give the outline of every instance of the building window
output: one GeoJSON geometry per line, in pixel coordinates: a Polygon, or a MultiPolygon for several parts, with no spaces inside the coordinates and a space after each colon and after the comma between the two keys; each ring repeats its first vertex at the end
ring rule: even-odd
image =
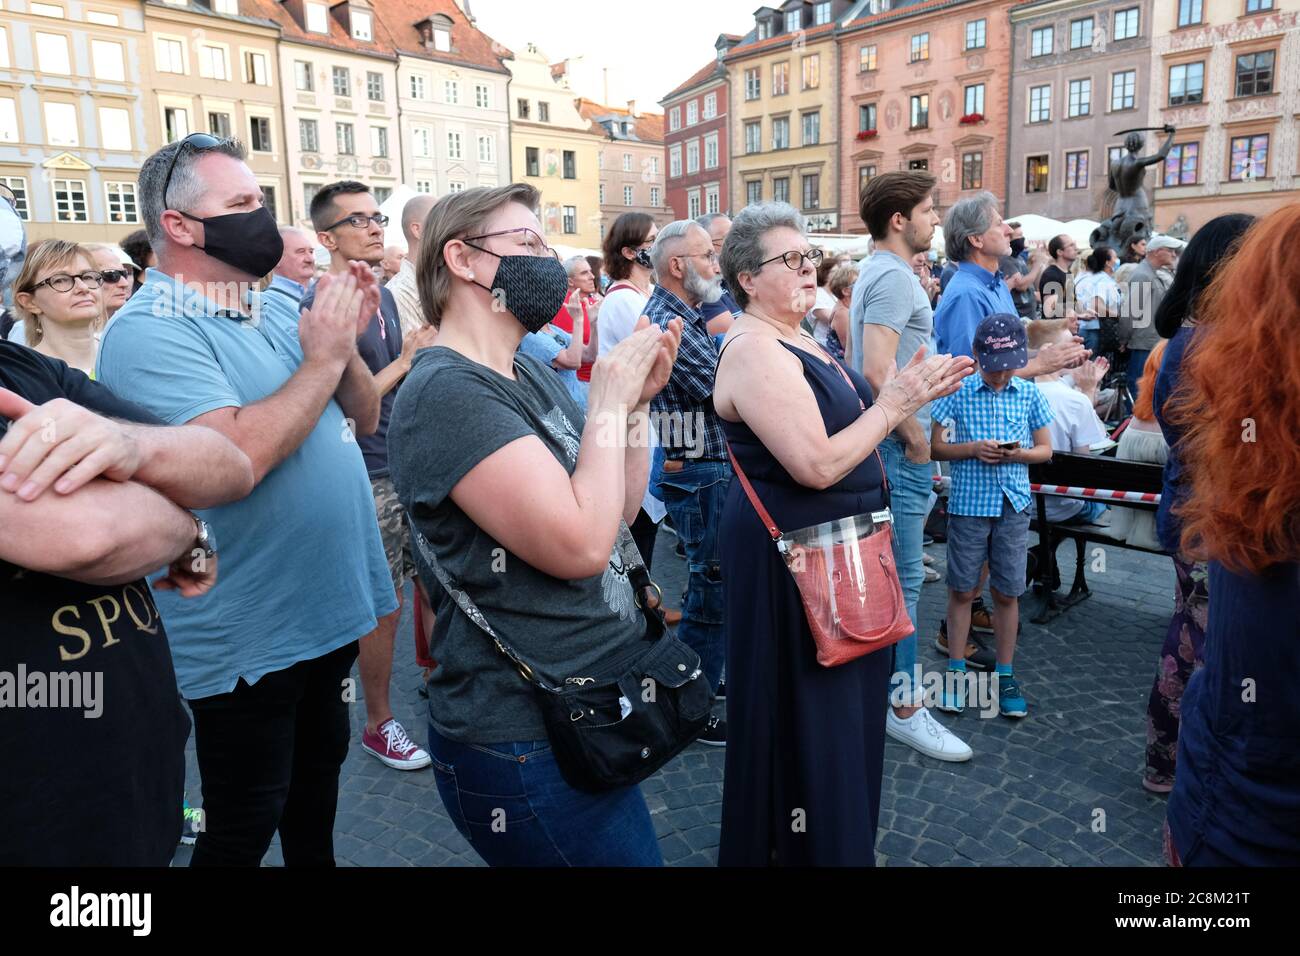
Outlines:
{"type": "Polygon", "coordinates": [[[457,131],[448,131],[447,136],[447,154],[449,159],[463,159],[462,138],[462,134],[457,131]]]}
{"type": "Polygon", "coordinates": [[[199,75],[204,78],[220,80],[230,80],[226,49],[220,46],[202,45],[199,49],[199,75]]]}
{"type": "Polygon", "coordinates": [[[563,229],[565,234],[577,234],[577,210],[575,206],[563,206],[563,229]]]}
{"type": "Polygon", "coordinates": [[[696,189],[688,192],[688,218],[695,219],[701,215],[701,204],[699,191],[696,189]]]}
{"type": "Polygon", "coordinates": [[[410,95],[412,99],[421,100],[425,99],[426,95],[426,79],[424,75],[414,74],[409,77],[410,95]]]}
{"type": "Polygon", "coordinates": [[[0,142],[15,143],[19,142],[20,137],[17,116],[16,101],[12,98],[0,98],[0,142]]]}
{"type": "Polygon", "coordinates": [[[306,27],[308,31],[325,34],[329,32],[327,9],[324,3],[306,3],[306,27]]]}
{"type": "Polygon", "coordinates": [[[1030,87],[1030,102],[1029,123],[1046,122],[1050,121],[1051,87],[1045,86],[1030,87]]]}
{"type": "Polygon", "coordinates": [[[832,4],[829,0],[823,0],[814,4],[814,26],[820,26],[831,22],[832,4]]]}
{"type": "MultiPolygon", "coordinates": [[[[38,68],[41,72],[65,75],[71,74],[68,39],[65,35],[36,32],[36,47],[38,68]]],[[[173,44],[176,57],[177,67],[169,72],[183,72],[183,52],[179,41],[166,41],[173,44]]],[[[165,68],[160,65],[160,70],[165,68]]]]}
{"type": "Polygon", "coordinates": [[[623,189],[624,206],[633,206],[634,191],[633,187],[627,184],[623,189]]]}
{"type": "Polygon", "coordinates": [[[1066,152],[1066,162],[1065,189],[1088,189],[1088,163],[1089,155],[1087,151],[1066,152]]]}
{"type": "Polygon", "coordinates": [[[985,84],[981,83],[965,87],[964,94],[964,114],[969,116],[973,114],[984,115],[985,109],[985,84]]]}
{"type": "Polygon", "coordinates": [[[681,114],[680,107],[673,107],[669,112],[669,127],[670,131],[678,131],[681,127],[681,114]]]}
{"type": "Polygon", "coordinates": [[[686,145],[686,172],[688,176],[699,172],[700,152],[700,144],[698,139],[689,141],[686,145]]]}
{"type": "Polygon", "coordinates": [[[576,152],[571,150],[565,150],[562,157],[563,167],[563,178],[572,180],[577,178],[576,163],[576,152]]]}
{"type": "Polygon", "coordinates": [[[105,182],[108,222],[115,224],[135,223],[139,221],[136,191],[136,184],[129,182],[105,182]]]}
{"type": "Polygon", "coordinates": [[[475,104],[477,108],[484,109],[489,109],[491,105],[491,88],[486,84],[475,84],[475,104]]]}
{"type": "Polygon", "coordinates": [[[679,178],[682,174],[682,157],[680,145],[674,145],[670,150],[669,156],[670,178],[679,178]]]}
{"type": "Polygon", "coordinates": [[[802,146],[815,145],[820,144],[820,111],[802,114],[802,146]]]}
{"type": "Polygon", "coordinates": [[[788,203],[790,196],[790,181],[788,177],[775,177],[773,180],[773,201],[780,202],[788,203]]]}
{"type": "Polygon", "coordinates": [[[912,34],[910,42],[910,62],[916,62],[929,59],[929,32],[913,35],[912,34]]]}
{"type": "Polygon", "coordinates": [[[965,49],[968,50],[986,47],[986,19],[979,19],[972,21],[968,21],[965,25],[965,49]]]}
{"type": "Polygon", "coordinates": [[[910,96],[910,129],[922,129],[928,127],[928,118],[929,98],[928,94],[910,96]]]}
{"type": "Polygon", "coordinates": [[[295,61],[294,68],[296,90],[310,92],[314,92],[314,80],[313,67],[311,63],[302,61],[295,61]]]}
{"type": "Polygon", "coordinates": [[[427,127],[415,127],[412,132],[414,156],[420,158],[431,158],[432,152],[432,130],[427,127]]]}
{"type": "Polygon", "coordinates": [[[1268,166],[1269,134],[1259,134],[1232,138],[1231,143],[1231,158],[1230,181],[1248,181],[1268,176],[1268,166]]]}
{"type": "Polygon", "coordinates": [[[1246,7],[1247,13],[1257,13],[1274,9],[1274,4],[1273,0],[1247,0],[1246,7]]]}
{"type": "Polygon", "coordinates": [[[719,188],[715,185],[706,187],[705,212],[711,214],[715,214],[720,212],[720,197],[719,188]]]}
{"type": "Polygon", "coordinates": [[[789,148],[789,121],[788,117],[772,118],[772,149],[776,150],[789,148]]]}
{"type": "Polygon", "coordinates": [[[350,74],[348,68],[336,66],[332,67],[332,78],[333,92],[335,96],[346,97],[350,95],[350,74]]]}
{"type": "MultiPolygon", "coordinates": [[[[719,165],[719,143],[717,132],[707,135],[704,139],[704,169],[716,169],[719,165]]],[[[652,157],[652,173],[658,175],[658,164],[657,157],[652,157]]]]}
{"type": "Polygon", "coordinates": [[[1137,37],[1139,33],[1140,21],[1140,9],[1135,7],[1122,10],[1116,12],[1114,18],[1113,39],[1118,41],[1137,37]]]}
{"type": "Polygon", "coordinates": [[[238,0],[214,0],[213,8],[216,12],[232,16],[239,16],[238,0]]]}
{"type": "Polygon", "coordinates": [[[336,123],[336,151],[341,155],[355,155],[354,129],[352,123],[336,123]]]}
{"type": "Polygon", "coordinates": [[[983,156],[981,151],[963,153],[962,161],[962,190],[978,190],[983,188],[983,156]]]}
{"type": "Polygon", "coordinates": [[[451,52],[451,34],[449,29],[433,29],[434,48],[437,52],[451,52]]]}
{"type": "Polygon", "coordinates": [[[1238,97],[1270,94],[1273,90],[1275,51],[1269,50],[1236,56],[1236,93],[1238,97]]]}
{"type": "Polygon", "coordinates": [[[698,101],[693,99],[687,104],[686,113],[686,123],[688,126],[695,125],[699,121],[698,110],[698,101]]]}
{"type": "Polygon", "coordinates": [[[190,131],[188,119],[188,112],[185,108],[167,107],[164,111],[164,135],[168,143],[178,141],[188,135],[190,131]]]}
{"type": "Polygon", "coordinates": [[[772,71],[772,96],[778,96],[788,94],[789,62],[787,62],[773,64],[772,71]]]}
{"type": "Polygon", "coordinates": [[[376,102],[381,102],[385,99],[384,92],[384,87],[383,76],[380,72],[367,71],[367,96],[369,101],[376,102]]]}
{"type": "Polygon", "coordinates": [[[250,148],[256,152],[272,152],[271,123],[270,118],[253,116],[249,118],[250,128],[250,148]]]}
{"type": "Polygon", "coordinates": [[[1179,0],[1178,7],[1178,26],[1183,27],[1202,23],[1202,0],[1179,0]]]}
{"type": "Polygon", "coordinates": [[[1169,75],[1169,106],[1202,103],[1204,90],[1204,62],[1197,62],[1172,66],[1169,75]]]}
{"type": "Polygon", "coordinates": [[[490,135],[480,135],[477,140],[478,144],[478,158],[480,163],[495,163],[495,137],[490,135]]]}
{"type": "Polygon", "coordinates": [[[0,176],[0,185],[7,186],[14,197],[15,208],[19,218],[25,221],[30,221],[26,181],[25,177],[0,176]]]}
{"type": "Polygon", "coordinates": [[[115,27],[120,25],[119,17],[116,14],[97,11],[86,11],[86,18],[88,22],[103,26],[110,26],[115,27]]]}
{"type": "Polygon", "coordinates": [[[540,177],[540,171],[539,148],[535,147],[526,147],[526,175],[530,177],[540,177]]]}
{"type": "Polygon", "coordinates": [[[1091,46],[1093,38],[1093,31],[1094,21],[1091,16],[1070,21],[1070,50],[1078,49],[1091,46]]]}
{"type": "Polygon", "coordinates": [[[598,204],[603,206],[606,202],[605,193],[605,183],[598,183],[598,204]]]}
{"type": "Polygon", "coordinates": [[[1091,78],[1069,80],[1068,92],[1067,117],[1087,116],[1090,112],[1091,86],[1091,78]]]}
{"type": "Polygon", "coordinates": [[[762,184],[761,180],[748,180],[746,183],[746,192],[747,204],[755,204],[762,201],[762,184]]]}
{"type": "Polygon", "coordinates": [[[762,40],[770,38],[771,34],[771,27],[768,20],[764,19],[757,22],[757,39],[762,40]]]}
{"type": "Polygon", "coordinates": [[[877,174],[877,167],[874,165],[864,165],[859,167],[858,185],[859,195],[870,180],[874,178],[877,174]]]}
{"type": "Polygon", "coordinates": [[[802,176],[802,191],[803,209],[815,210],[820,208],[820,174],[808,174],[802,176]]]}
{"type": "MultiPolygon", "coordinates": [[[[319,152],[318,122],[313,119],[299,119],[300,149],[304,152],[319,152]]],[[[418,145],[418,135],[416,141],[418,145]]]]}
{"type": "Polygon", "coordinates": [[[801,28],[801,10],[786,11],[784,22],[786,33],[797,33],[801,28]]]}
{"type": "Polygon", "coordinates": [[[523,120],[530,120],[530,102],[528,99],[520,98],[517,101],[517,118],[523,120]]]}
{"type": "Polygon", "coordinates": [[[861,46],[859,53],[859,72],[865,72],[877,70],[877,48],[875,44],[861,46]]]}
{"type": "MultiPolygon", "coordinates": [[[[381,205],[391,197],[392,193],[392,189],[388,187],[377,187],[373,188],[372,192],[376,202],[381,205]]],[[[270,202],[268,201],[266,206],[270,207],[270,202]]],[[[264,188],[264,195],[266,192],[266,188],[264,188]]]]}
{"type": "Polygon", "coordinates": [[[352,38],[369,43],[372,39],[372,24],[370,14],[353,9],[350,13],[352,38]]]}
{"type": "Polygon", "coordinates": [[[753,154],[761,152],[761,121],[745,122],[745,154],[753,154]]]}
{"type": "MultiPolygon", "coordinates": [[[[125,78],[123,48],[121,44],[109,41],[91,40],[91,48],[93,73],[97,79],[122,82],[125,78]]],[[[7,47],[0,55],[0,62],[7,64],[7,47]]],[[[4,43],[4,37],[0,35],[0,43],[4,43]]]]}
{"type": "Polygon", "coordinates": [[[371,152],[373,157],[384,158],[388,158],[388,128],[380,126],[370,126],[370,142],[371,152]]]}
{"type": "Polygon", "coordinates": [[[710,93],[704,97],[703,114],[703,118],[707,120],[717,117],[717,93],[710,93]]]}
{"type": "Polygon", "coordinates": [[[1048,191],[1049,169],[1048,157],[1044,155],[1027,157],[1026,168],[1026,185],[1025,189],[1027,193],[1040,193],[1048,191]]]}
{"type": "Polygon", "coordinates": [[[1054,50],[1054,28],[1050,26],[1031,30],[1031,57],[1038,57],[1052,54],[1054,50]]]}
{"type": "Polygon", "coordinates": [[[1111,111],[1134,109],[1135,103],[1136,70],[1129,70],[1112,75],[1111,98],[1111,111]]]}
{"type": "Polygon", "coordinates": [[[820,84],[820,54],[802,57],[802,89],[806,90],[818,88],[820,84]]]}
{"type": "Polygon", "coordinates": [[[433,193],[432,181],[427,179],[417,179],[415,182],[415,189],[416,193],[429,194],[433,193]]]}
{"type": "Polygon", "coordinates": [[[270,85],[271,81],[269,65],[269,61],[265,53],[257,52],[246,52],[245,57],[245,82],[257,85],[270,85]]]}
{"type": "Polygon", "coordinates": [[[1171,147],[1164,164],[1163,185],[1167,187],[1194,185],[1199,181],[1199,143],[1176,144],[1171,147]]]}
{"type": "Polygon", "coordinates": [[[744,74],[745,86],[745,100],[750,101],[755,100],[759,98],[761,94],[761,81],[760,70],[757,68],[746,69],[744,74]]]}
{"type": "MultiPolygon", "coordinates": [[[[658,155],[649,157],[650,169],[651,174],[656,177],[660,175],[660,164],[658,155]]],[[[706,156],[707,154],[707,145],[710,138],[713,140],[716,154],[717,134],[715,133],[706,138],[706,156]]]]}
{"type": "Polygon", "coordinates": [[[1108,169],[1118,162],[1122,160],[1127,151],[1123,146],[1112,146],[1108,148],[1107,162],[1108,169]]]}
{"type": "Polygon", "coordinates": [[[208,131],[211,135],[226,139],[231,138],[232,128],[231,114],[223,112],[209,112],[207,117],[208,121],[208,131]]]}
{"type": "Polygon", "coordinates": [[[859,132],[865,132],[877,129],[877,103],[869,103],[867,104],[860,104],[858,109],[859,123],[859,132]]]}
{"type": "Polygon", "coordinates": [[[85,182],[81,180],[65,179],[53,179],[53,186],[56,214],[56,221],[70,223],[84,223],[89,221],[85,182]]]}
{"type": "Polygon", "coordinates": [[[543,101],[539,101],[538,106],[538,121],[544,123],[550,121],[549,108],[549,102],[543,101]]]}
{"type": "MultiPolygon", "coordinates": [[[[155,37],[155,46],[158,72],[181,74],[185,73],[184,64],[184,46],[180,41],[162,37],[155,37]]],[[[48,72],[68,72],[67,68],[61,71],[51,71],[46,67],[42,56],[42,68],[48,72]]],[[[39,51],[39,40],[45,35],[37,33],[39,51]]],[[[66,44],[64,56],[66,61],[66,44]]]]}
{"type": "Polygon", "coordinates": [[[459,105],[459,82],[456,80],[448,79],[444,81],[444,100],[447,104],[454,105],[459,105]]]}
{"type": "Polygon", "coordinates": [[[303,186],[303,195],[304,203],[303,205],[304,215],[308,214],[312,203],[321,188],[320,184],[305,183],[303,186]]]}
{"type": "Polygon", "coordinates": [[[35,2],[31,2],[28,10],[33,14],[52,18],[65,19],[65,14],[63,8],[57,5],[35,2]]]}
{"type": "Polygon", "coordinates": [[[100,107],[98,111],[99,124],[102,147],[106,150],[121,151],[128,151],[132,148],[131,127],[131,113],[125,109],[100,107]]]}

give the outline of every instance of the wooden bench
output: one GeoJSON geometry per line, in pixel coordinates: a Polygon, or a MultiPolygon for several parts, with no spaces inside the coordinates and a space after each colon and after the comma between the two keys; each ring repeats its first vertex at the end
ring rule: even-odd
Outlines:
{"type": "Polygon", "coordinates": [[[1042,625],[1091,595],[1086,578],[1085,545],[1094,543],[1157,554],[1165,552],[1127,543],[1106,526],[1093,524],[1058,524],[1047,521],[1046,504],[1049,495],[1087,500],[1101,500],[1112,508],[1129,508],[1153,512],[1157,510],[1163,485],[1163,469],[1161,465],[1121,460],[1112,457],[1055,452],[1049,462],[1029,466],[1029,477],[1036,504],[1036,517],[1031,519],[1031,528],[1039,533],[1039,557],[1032,579],[1042,601],[1030,620],[1042,625]],[[1071,589],[1066,596],[1058,596],[1053,585],[1058,579],[1055,551],[1063,539],[1072,539],[1076,546],[1076,571],[1071,589]],[[1126,493],[1123,498],[1111,496],[1108,492],[1126,493]]]}

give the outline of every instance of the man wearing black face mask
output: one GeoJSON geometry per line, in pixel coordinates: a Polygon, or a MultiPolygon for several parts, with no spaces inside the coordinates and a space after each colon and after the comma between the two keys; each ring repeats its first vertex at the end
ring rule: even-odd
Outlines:
{"type": "Polygon", "coordinates": [[[348,681],[359,639],[398,606],[375,518],[371,487],[356,436],[374,432],[381,406],[373,375],[358,354],[357,340],[378,308],[379,286],[362,262],[318,281],[313,307],[302,312],[284,296],[254,291],[281,258],[282,240],[239,144],[197,133],[152,155],[141,168],[139,189],[146,229],[159,262],[104,335],[97,368],[100,381],[170,424],[201,424],[227,435],[251,460],[256,488],[242,501],[199,512],[222,543],[222,586],[185,603],[164,592],[156,600],[168,626],[180,689],[193,711],[205,824],[194,852],[193,865],[258,865],[278,828],[287,865],[333,865],[332,835],[340,767],[349,746],[348,681]]]}
{"type": "Polygon", "coordinates": [[[1021,225],[1015,221],[1005,224],[1012,229],[1011,244],[1011,255],[999,258],[999,270],[1003,276],[1010,291],[1018,313],[1022,319],[1029,321],[1038,318],[1038,304],[1035,292],[1039,278],[1047,263],[1045,260],[1034,260],[1032,267],[1025,259],[1025,242],[1021,225]]]}

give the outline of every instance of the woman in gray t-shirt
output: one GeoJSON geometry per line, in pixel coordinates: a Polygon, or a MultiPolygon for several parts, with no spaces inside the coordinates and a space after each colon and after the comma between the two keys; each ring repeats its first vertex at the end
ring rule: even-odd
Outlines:
{"type": "MultiPolygon", "coordinates": [[[[527,331],[544,326],[562,305],[568,277],[541,237],[535,188],[519,185],[474,189],[440,199],[426,220],[416,272],[424,318],[439,329],[438,344],[420,354],[398,395],[389,430],[390,465],[395,486],[412,523],[414,551],[424,578],[435,565],[455,589],[474,603],[489,625],[550,683],[565,680],[643,638],[645,628],[617,545],[639,508],[648,475],[648,451],[633,427],[670,374],[681,332],[642,328],[594,365],[586,415],[550,368],[516,350],[527,331]]],[[[655,831],[638,787],[589,794],[572,789],[560,775],[531,686],[435,579],[426,581],[437,615],[429,651],[440,663],[429,680],[430,752],[442,801],[454,824],[491,865],[660,865],[655,831]]]]}

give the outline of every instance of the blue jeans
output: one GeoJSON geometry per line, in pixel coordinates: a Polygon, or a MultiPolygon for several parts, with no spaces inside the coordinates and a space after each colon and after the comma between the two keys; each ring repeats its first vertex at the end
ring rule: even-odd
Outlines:
{"type": "Polygon", "coordinates": [[[665,471],[659,480],[662,499],[685,550],[688,564],[688,590],[676,636],[699,654],[705,675],[714,691],[719,686],[725,662],[725,640],[723,626],[724,604],[720,566],[719,533],[723,508],[732,476],[730,462],[687,460],[680,471],[665,471]]]}
{"type": "Polygon", "coordinates": [[[891,701],[908,698],[908,687],[919,703],[922,679],[917,664],[918,642],[918,602],[924,578],[923,549],[924,527],[933,485],[931,464],[919,465],[907,461],[902,443],[893,438],[887,438],[878,446],[890,484],[893,519],[893,552],[909,616],[914,630],[913,634],[894,644],[894,673],[891,679],[891,701]]]}
{"type": "Polygon", "coordinates": [[[1100,328],[1096,329],[1081,329],[1080,334],[1084,341],[1085,347],[1092,353],[1092,357],[1096,358],[1099,352],[1101,337],[1100,328]]]}
{"type": "Polygon", "coordinates": [[[430,726],[429,745],[438,792],[453,824],[489,866],[662,866],[662,859],[650,814],[638,786],[592,794],[570,788],[562,777],[548,740],[489,744],[462,744],[446,739],[430,726]]]}
{"type": "Polygon", "coordinates": [[[1135,406],[1138,400],[1139,386],[1146,362],[1152,350],[1134,350],[1130,349],[1128,353],[1128,360],[1126,373],[1128,390],[1132,397],[1132,402],[1135,406]]]}

